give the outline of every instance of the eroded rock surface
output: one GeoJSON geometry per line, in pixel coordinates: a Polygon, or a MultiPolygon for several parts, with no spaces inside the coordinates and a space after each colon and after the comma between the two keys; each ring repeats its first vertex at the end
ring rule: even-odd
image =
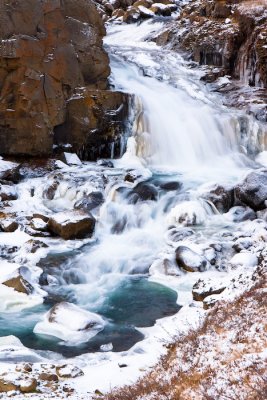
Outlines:
{"type": "MultiPolygon", "coordinates": [[[[0,129],[1,155],[7,155],[46,156],[52,153],[54,138],[62,126],[66,129],[73,128],[73,113],[77,112],[84,119],[82,125],[86,125],[86,132],[93,130],[97,124],[94,119],[101,121],[105,118],[113,120],[105,111],[105,96],[100,96],[98,90],[104,91],[109,99],[110,109],[116,109],[123,105],[125,98],[119,94],[109,95],[107,79],[110,73],[108,54],[103,50],[102,39],[105,34],[104,24],[92,0],[44,0],[29,0],[21,2],[16,2],[9,0],[0,4],[0,129]],[[91,92],[85,99],[86,104],[77,105],[73,97],[75,90],[80,87],[84,87],[91,92]],[[95,106],[92,101],[88,104],[87,99],[95,93],[99,102],[104,104],[96,116],[92,110],[95,106]],[[95,118],[90,118],[93,113],[95,118]]],[[[83,155],[87,156],[85,145],[99,147],[99,141],[95,144],[80,141],[79,135],[84,133],[84,128],[78,136],[78,127],[72,131],[73,137],[69,138],[75,146],[78,141],[79,149],[83,146],[84,151],[83,155]]]]}

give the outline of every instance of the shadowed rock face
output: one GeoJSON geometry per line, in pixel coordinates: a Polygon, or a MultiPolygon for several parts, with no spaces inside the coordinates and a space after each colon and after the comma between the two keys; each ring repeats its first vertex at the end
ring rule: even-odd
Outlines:
{"type": "Polygon", "coordinates": [[[67,103],[77,87],[87,87],[91,90],[99,89],[103,90],[107,89],[107,78],[110,72],[109,65],[109,59],[102,46],[102,38],[105,33],[105,28],[96,8],[91,0],[26,0],[22,1],[9,0],[0,3],[0,154],[5,155],[17,155],[46,156],[52,152],[54,133],[55,128],[65,123],[70,111],[67,107],[67,103]]]}

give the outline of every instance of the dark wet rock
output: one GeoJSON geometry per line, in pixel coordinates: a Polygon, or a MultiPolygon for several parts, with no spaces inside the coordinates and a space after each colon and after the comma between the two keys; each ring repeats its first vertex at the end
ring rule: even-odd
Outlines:
{"type": "Polygon", "coordinates": [[[6,185],[4,185],[0,184],[0,201],[9,201],[16,200],[18,197],[17,192],[14,186],[6,185]]]}
{"type": "Polygon", "coordinates": [[[124,180],[124,181],[131,182],[129,183],[134,183],[137,178],[136,174],[132,172],[129,172],[125,175],[124,180]]]}
{"type": "Polygon", "coordinates": [[[39,249],[44,248],[48,248],[48,245],[43,242],[39,240],[37,240],[31,239],[25,243],[25,248],[26,248],[28,252],[32,253],[36,253],[39,249]]]}
{"type": "Polygon", "coordinates": [[[164,190],[165,191],[175,191],[181,189],[182,185],[180,182],[174,181],[169,181],[171,182],[167,182],[160,184],[160,188],[164,190]]]}
{"type": "Polygon", "coordinates": [[[5,232],[14,232],[18,229],[19,225],[17,221],[14,218],[16,217],[9,216],[7,215],[0,219],[0,229],[5,232]]]}
{"type": "Polygon", "coordinates": [[[253,245],[254,244],[250,237],[242,237],[241,238],[237,238],[234,243],[232,247],[237,252],[241,252],[242,250],[246,250],[250,249],[253,245]]]}
{"type": "Polygon", "coordinates": [[[74,206],[75,209],[81,210],[88,213],[94,209],[98,207],[104,203],[104,197],[102,193],[103,192],[92,192],[85,196],[81,199],[76,202],[74,206]]]}
{"type": "Polygon", "coordinates": [[[267,171],[262,172],[252,172],[246,177],[244,181],[235,188],[235,194],[236,202],[240,202],[252,208],[253,210],[258,211],[263,209],[266,207],[267,193],[267,171]]]}
{"type": "Polygon", "coordinates": [[[257,218],[255,211],[248,207],[238,206],[231,208],[230,211],[229,210],[228,215],[230,215],[233,222],[242,222],[248,220],[253,220],[257,218]]]}
{"type": "Polygon", "coordinates": [[[224,284],[220,283],[210,282],[209,280],[205,281],[201,279],[199,279],[193,286],[192,292],[193,298],[196,301],[202,301],[207,297],[211,295],[214,295],[222,293],[225,289],[226,287],[224,284]]]}
{"type": "Polygon", "coordinates": [[[48,224],[48,229],[53,233],[61,237],[66,240],[71,239],[79,239],[87,237],[90,237],[93,233],[95,225],[95,219],[92,215],[85,213],[81,211],[72,211],[70,212],[64,212],[58,213],[49,219],[48,224]]]}
{"type": "Polygon", "coordinates": [[[232,189],[227,189],[222,186],[218,185],[208,193],[203,195],[202,197],[211,202],[212,202],[217,209],[220,213],[224,213],[228,212],[230,208],[234,205],[234,190],[232,189]]]}
{"type": "MultiPolygon", "coordinates": [[[[0,180],[3,180],[9,182],[18,183],[21,179],[22,177],[20,173],[20,165],[16,163],[7,161],[3,161],[0,157],[0,180]]],[[[0,135],[1,135],[1,131],[0,130],[0,135]]],[[[0,128],[1,130],[1,125],[0,128]]],[[[0,151],[1,153],[1,149],[0,151]]]]}
{"type": "Polygon", "coordinates": [[[4,285],[14,289],[16,291],[20,293],[29,294],[31,294],[33,291],[34,290],[31,284],[25,280],[22,276],[18,275],[18,276],[13,277],[2,283],[4,285]]]}
{"type": "Polygon", "coordinates": [[[178,228],[174,227],[171,229],[169,229],[168,234],[168,239],[172,240],[170,241],[178,242],[190,237],[194,235],[196,233],[190,228],[185,227],[181,228],[178,228]]]}
{"type": "Polygon", "coordinates": [[[189,272],[200,272],[204,271],[208,268],[209,264],[208,260],[204,257],[198,254],[189,248],[185,246],[180,246],[176,249],[175,253],[176,257],[176,261],[179,267],[189,272]]]}
{"type": "Polygon", "coordinates": [[[129,197],[134,201],[147,201],[149,200],[156,201],[158,197],[158,192],[155,186],[151,184],[145,182],[141,182],[130,192],[129,197]]]}
{"type": "Polygon", "coordinates": [[[60,181],[58,180],[56,180],[54,181],[46,187],[43,193],[43,198],[50,200],[53,200],[54,197],[58,187],[60,183],[60,181]]]}

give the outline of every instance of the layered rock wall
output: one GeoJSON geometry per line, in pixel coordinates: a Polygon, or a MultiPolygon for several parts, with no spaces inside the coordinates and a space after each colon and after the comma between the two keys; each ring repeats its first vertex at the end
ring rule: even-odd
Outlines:
{"type": "MultiPolygon", "coordinates": [[[[105,34],[105,28],[95,6],[91,0],[26,0],[22,1],[9,0],[0,2],[0,155],[15,155],[46,156],[51,154],[56,130],[65,124],[68,119],[73,119],[71,109],[68,105],[70,99],[77,88],[86,87],[91,90],[106,90],[108,85],[107,79],[110,73],[108,57],[102,46],[102,39],[105,34]]],[[[95,123],[88,120],[87,125],[88,133],[93,128],[95,123]]],[[[85,111],[83,118],[87,117],[89,111],[85,111]]],[[[117,107],[117,100],[115,105],[111,104],[111,108],[117,107]]],[[[83,144],[88,140],[84,138],[83,144]]]]}

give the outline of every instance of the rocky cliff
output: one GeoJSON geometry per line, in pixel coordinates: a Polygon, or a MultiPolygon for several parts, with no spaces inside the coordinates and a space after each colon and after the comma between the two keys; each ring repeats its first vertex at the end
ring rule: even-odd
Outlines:
{"type": "Polygon", "coordinates": [[[267,0],[193,0],[184,6],[179,17],[164,30],[156,39],[158,44],[167,44],[174,50],[186,52],[192,60],[203,66],[211,66],[205,70],[204,80],[209,83],[213,83],[217,78],[227,75],[236,80],[235,84],[222,89],[228,93],[228,100],[234,105],[244,107],[246,102],[255,105],[249,108],[259,120],[267,121],[266,93],[267,81],[267,0]],[[254,90],[247,91],[248,86],[254,90]]]}
{"type": "Polygon", "coordinates": [[[123,110],[119,117],[127,116],[127,96],[117,92],[115,96],[107,90],[110,71],[108,57],[103,48],[102,39],[105,34],[105,27],[92,0],[27,0],[21,1],[9,0],[0,3],[0,154],[7,155],[47,156],[52,153],[53,146],[62,140],[73,145],[73,150],[79,152],[84,156],[89,154],[93,159],[97,156],[91,151],[85,152],[87,144],[95,146],[99,156],[99,136],[103,135],[104,149],[106,142],[118,140],[123,131],[123,121],[112,117],[113,128],[102,129],[101,121],[111,115],[121,106],[123,110]],[[84,101],[77,102],[77,91],[82,87],[86,93],[84,101]],[[96,144],[91,136],[98,127],[98,135],[96,144]]]}

